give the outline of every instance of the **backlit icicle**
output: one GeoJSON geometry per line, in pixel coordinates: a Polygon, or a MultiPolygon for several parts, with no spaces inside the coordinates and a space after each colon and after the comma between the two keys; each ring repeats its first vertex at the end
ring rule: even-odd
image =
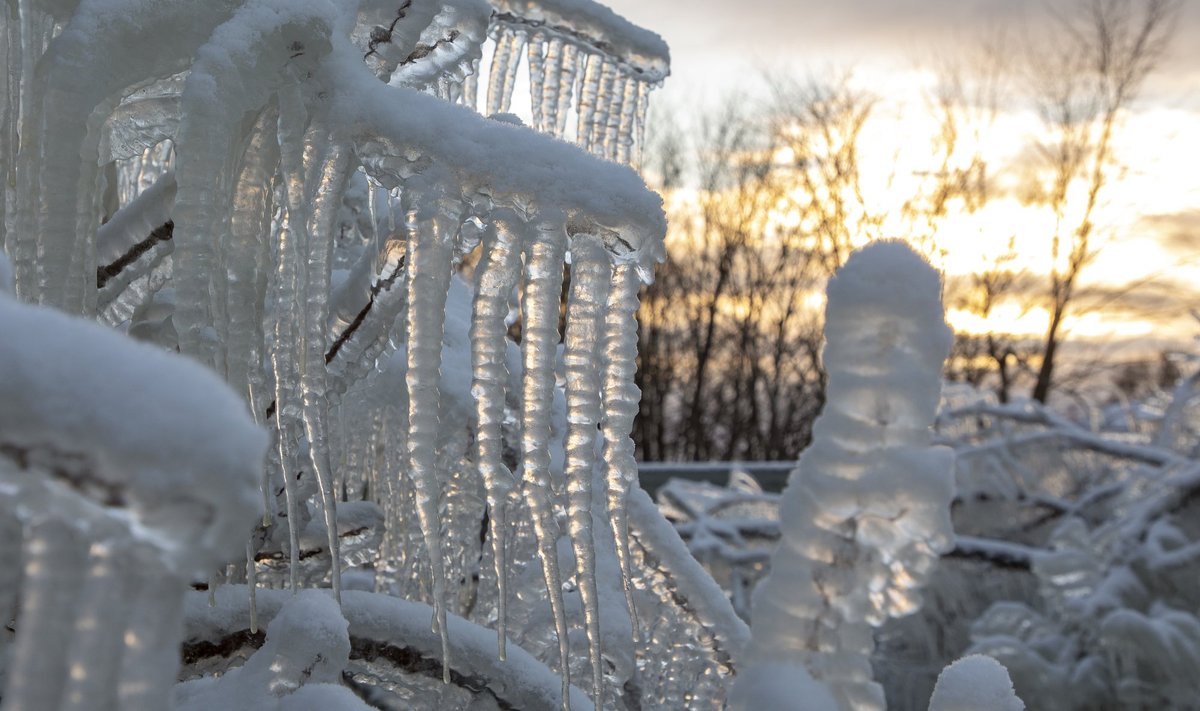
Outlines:
{"type": "Polygon", "coordinates": [[[604,61],[602,67],[595,104],[589,149],[595,154],[607,157],[607,136],[610,120],[614,109],[619,111],[617,104],[620,98],[614,88],[619,79],[620,70],[614,62],[604,61]]]}
{"type": "Polygon", "coordinates": [[[285,492],[290,548],[289,586],[293,593],[299,589],[300,501],[295,469],[296,457],[293,433],[302,403],[300,394],[296,390],[299,370],[295,350],[297,324],[302,324],[302,315],[299,309],[300,281],[302,274],[301,251],[306,219],[303,213],[303,156],[304,117],[298,89],[281,91],[278,137],[280,149],[285,203],[297,203],[294,210],[290,204],[281,208],[276,243],[277,252],[274,276],[270,287],[272,324],[268,353],[274,381],[276,442],[285,492]]]}
{"type": "Polygon", "coordinates": [[[594,123],[596,115],[599,88],[601,81],[605,62],[600,55],[592,54],[586,54],[583,58],[578,100],[577,143],[585,150],[591,151],[594,138],[594,123]]]}
{"type": "Polygon", "coordinates": [[[520,39],[514,31],[502,25],[497,31],[494,52],[489,72],[486,112],[486,116],[501,112],[506,103],[505,96],[505,86],[510,64],[519,64],[520,39]]]}
{"type": "Polygon", "coordinates": [[[638,99],[635,118],[635,132],[634,139],[637,150],[636,164],[640,165],[645,146],[646,124],[649,105],[649,95],[652,88],[648,82],[638,82],[638,99]]]}
{"type": "Polygon", "coordinates": [[[605,313],[601,363],[604,367],[602,429],[604,441],[603,454],[607,486],[607,511],[615,542],[616,551],[622,572],[622,581],[635,639],[638,635],[638,621],[632,595],[632,570],[626,502],[630,489],[637,483],[637,468],[631,436],[634,419],[638,412],[641,393],[633,380],[636,372],[638,291],[641,285],[636,265],[622,262],[613,269],[608,305],[605,313]]]}
{"type": "MultiPolygon", "coordinates": [[[[327,375],[325,359],[329,309],[328,298],[334,234],[342,194],[349,176],[350,157],[348,148],[338,142],[338,138],[324,131],[316,131],[313,139],[327,145],[312,201],[312,223],[306,230],[307,251],[302,341],[303,347],[301,374],[302,419],[308,444],[309,460],[318,482],[331,561],[330,572],[334,599],[341,602],[341,573],[335,489],[325,422],[327,375]]],[[[292,188],[289,183],[289,210],[292,209],[292,188]]]]}
{"type": "Polygon", "coordinates": [[[522,424],[521,447],[523,466],[523,494],[531,515],[538,546],[538,551],[560,647],[560,672],[562,677],[564,706],[568,704],[570,682],[568,661],[569,647],[560,571],[557,556],[558,525],[553,508],[554,495],[551,486],[550,459],[551,411],[555,384],[555,359],[559,341],[558,324],[564,260],[567,239],[561,215],[556,219],[543,214],[535,236],[527,248],[526,277],[522,302],[522,356],[524,367],[522,390],[522,424]]]}
{"type": "Polygon", "coordinates": [[[552,126],[554,135],[561,138],[566,132],[568,118],[574,95],[574,89],[582,55],[574,44],[567,43],[563,48],[562,67],[559,77],[557,96],[557,106],[555,110],[555,120],[552,126]]]}
{"type": "Polygon", "coordinates": [[[511,50],[509,61],[505,68],[501,96],[500,112],[510,112],[511,104],[521,63],[521,52],[527,39],[526,32],[519,30],[514,30],[511,34],[510,46],[511,50]]]}
{"type": "Polygon", "coordinates": [[[251,133],[237,179],[232,208],[226,285],[228,309],[228,339],[226,343],[226,381],[251,404],[251,411],[260,414],[266,403],[260,407],[251,393],[251,383],[257,371],[261,370],[263,335],[263,305],[270,251],[272,183],[279,156],[276,134],[278,118],[276,112],[269,110],[262,114],[251,133]]]}
{"type": "Polygon", "coordinates": [[[610,156],[623,163],[630,163],[636,126],[640,82],[629,76],[625,76],[622,80],[620,87],[622,95],[621,108],[619,118],[615,121],[616,130],[609,135],[610,145],[607,150],[610,156]]]}
{"type": "Polygon", "coordinates": [[[477,109],[478,105],[478,98],[479,76],[481,69],[481,60],[477,58],[472,61],[469,72],[462,82],[462,89],[461,100],[464,105],[473,109],[477,109]]]}
{"type": "Polygon", "coordinates": [[[453,243],[458,228],[439,213],[451,211],[456,204],[444,184],[420,185],[413,181],[405,191],[409,234],[407,264],[407,361],[406,384],[408,396],[408,471],[413,483],[418,516],[431,567],[434,622],[442,643],[444,682],[450,682],[450,651],[447,622],[445,572],[441,541],[439,508],[441,481],[437,468],[437,443],[440,431],[440,369],[446,302],[451,272],[453,243]]]}
{"type": "Polygon", "coordinates": [[[85,570],[87,546],[80,532],[61,519],[47,518],[31,523],[26,530],[21,608],[17,623],[18,634],[3,701],[3,711],[39,711],[58,708],[64,692],[63,680],[68,677],[67,654],[73,640],[75,618],[64,611],[74,610],[78,602],[85,570]]]}
{"type": "Polygon", "coordinates": [[[529,39],[527,47],[531,101],[531,115],[534,128],[542,130],[545,115],[543,102],[546,91],[547,76],[546,72],[547,66],[551,59],[545,54],[547,44],[541,35],[533,34],[529,39]]]}
{"type": "Polygon", "coordinates": [[[564,352],[568,430],[566,438],[566,463],[568,524],[576,561],[576,577],[582,600],[593,676],[593,698],[598,705],[603,701],[603,677],[594,539],[592,520],[592,491],[597,436],[601,410],[601,385],[597,363],[600,329],[610,283],[610,258],[601,241],[591,235],[577,235],[572,240],[571,282],[565,331],[564,352]]]}
{"type": "Polygon", "coordinates": [[[517,217],[507,210],[498,210],[492,213],[492,221],[484,237],[482,257],[477,270],[476,289],[471,330],[473,378],[472,389],[478,423],[476,436],[477,462],[484,482],[489,512],[489,527],[497,584],[497,630],[500,659],[505,659],[507,626],[506,499],[514,483],[513,475],[503,463],[503,426],[505,406],[505,387],[509,376],[506,359],[509,302],[520,273],[521,244],[519,234],[514,232],[517,217]]]}
{"type": "Polygon", "coordinates": [[[552,36],[545,44],[546,50],[539,89],[534,89],[531,83],[531,91],[535,92],[533,105],[537,119],[534,125],[539,130],[555,133],[557,129],[557,121],[560,91],[560,83],[564,69],[565,51],[564,42],[560,37],[552,36]]]}

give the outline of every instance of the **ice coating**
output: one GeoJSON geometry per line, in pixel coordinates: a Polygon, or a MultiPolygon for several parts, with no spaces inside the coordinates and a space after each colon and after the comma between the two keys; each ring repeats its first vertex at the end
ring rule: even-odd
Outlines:
{"type": "Polygon", "coordinates": [[[568,429],[566,437],[566,463],[568,528],[575,556],[576,579],[581,595],[593,677],[593,699],[603,699],[603,672],[601,655],[600,614],[596,577],[596,545],[592,527],[593,486],[597,432],[601,409],[601,374],[596,365],[603,314],[606,306],[611,270],[610,256],[599,239],[588,235],[578,235],[571,242],[571,284],[567,310],[564,345],[568,429]]]}
{"type": "Polygon", "coordinates": [[[930,701],[929,711],[1024,711],[1025,705],[1016,695],[1007,671],[1001,664],[991,657],[976,654],[963,657],[944,669],[939,676],[930,701]]]}
{"type": "MultiPolygon", "coordinates": [[[[954,546],[949,510],[954,494],[952,450],[931,446],[931,426],[940,397],[942,364],[950,349],[952,334],[944,322],[938,273],[902,242],[881,241],[855,252],[829,283],[823,361],[828,369],[827,405],[814,426],[814,440],[791,475],[781,501],[781,542],[772,557],[772,570],[756,589],[752,606],[753,634],[743,662],[751,669],[764,664],[793,664],[827,687],[842,709],[884,709],[883,689],[871,681],[872,626],[915,611],[921,605],[918,592],[941,554],[954,546]]],[[[749,699],[740,688],[747,683],[740,676],[733,690],[734,699],[749,699]]]]}

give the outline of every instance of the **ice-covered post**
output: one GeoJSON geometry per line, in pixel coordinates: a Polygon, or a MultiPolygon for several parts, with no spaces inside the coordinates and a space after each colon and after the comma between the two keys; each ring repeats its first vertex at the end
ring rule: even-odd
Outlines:
{"type": "Polygon", "coordinates": [[[814,440],[791,475],[781,502],[781,541],[772,558],[772,570],[755,591],[752,610],[752,637],[729,701],[734,709],[883,709],[883,688],[873,682],[869,659],[874,645],[872,627],[920,608],[919,590],[942,552],[952,546],[953,453],[947,448],[930,446],[932,424],[940,396],[942,366],[953,337],[944,321],[940,278],[933,268],[901,241],[881,241],[854,253],[829,284],[823,359],[828,372],[827,404],[814,426],[814,440]]]}

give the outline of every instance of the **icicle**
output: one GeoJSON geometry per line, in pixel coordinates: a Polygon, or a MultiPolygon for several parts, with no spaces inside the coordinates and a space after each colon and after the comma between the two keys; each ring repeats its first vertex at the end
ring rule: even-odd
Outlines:
{"type": "Polygon", "coordinates": [[[24,582],[22,587],[21,608],[17,623],[18,632],[4,695],[4,711],[39,711],[58,708],[64,689],[63,679],[68,677],[67,656],[74,637],[74,611],[78,603],[86,564],[87,547],[76,529],[61,519],[50,518],[34,522],[27,527],[24,551],[24,582]]]}
{"type": "Polygon", "coordinates": [[[469,72],[463,81],[462,88],[462,104],[474,110],[477,110],[478,100],[479,74],[481,70],[481,58],[476,58],[471,63],[469,72]]]}
{"type": "Polygon", "coordinates": [[[258,582],[257,577],[257,565],[255,559],[254,540],[249,539],[246,546],[246,569],[247,585],[249,594],[250,630],[251,634],[256,634],[258,630],[257,589],[258,582]]]}
{"type": "Polygon", "coordinates": [[[226,343],[226,381],[251,404],[251,411],[261,416],[262,408],[258,407],[251,393],[251,383],[262,368],[263,318],[263,301],[266,284],[266,266],[269,262],[271,221],[272,183],[279,156],[276,134],[278,119],[276,111],[268,110],[261,114],[251,133],[236,183],[230,225],[231,236],[228,248],[226,289],[228,308],[228,339],[226,343]]]}
{"type": "Polygon", "coordinates": [[[604,62],[603,58],[599,55],[589,53],[585,55],[583,69],[580,84],[578,104],[577,143],[585,150],[591,150],[593,139],[593,130],[597,106],[598,92],[603,72],[604,62]]]}
{"type": "Polygon", "coordinates": [[[216,589],[218,585],[218,581],[216,573],[210,573],[208,577],[207,588],[208,607],[213,608],[216,604],[216,589]]]}
{"type": "Polygon", "coordinates": [[[559,342],[558,326],[566,237],[563,220],[541,215],[536,237],[527,248],[525,285],[522,303],[522,356],[524,364],[521,447],[523,462],[523,493],[532,518],[549,599],[559,643],[564,706],[569,703],[569,646],[560,573],[557,556],[558,525],[555,517],[550,477],[550,455],[551,411],[555,381],[556,350],[559,342]]]}
{"type": "Polygon", "coordinates": [[[501,93],[501,99],[500,112],[510,112],[517,78],[521,62],[521,51],[527,39],[525,31],[517,30],[512,32],[510,60],[505,68],[501,93]]]}
{"type": "Polygon", "coordinates": [[[405,192],[409,233],[407,264],[407,362],[406,383],[408,395],[408,471],[415,488],[417,511],[431,566],[434,621],[442,643],[444,682],[449,683],[450,658],[439,510],[441,483],[437,468],[437,443],[440,427],[440,368],[446,301],[451,271],[452,243],[457,233],[435,215],[452,196],[446,194],[447,186],[435,184],[429,188],[411,184],[405,192]]]}
{"type": "Polygon", "coordinates": [[[604,336],[602,349],[603,377],[603,412],[602,429],[604,440],[603,454],[606,471],[608,519],[612,528],[623,579],[622,583],[635,639],[639,636],[637,615],[632,592],[632,569],[626,508],[626,499],[632,486],[637,486],[637,469],[631,435],[634,420],[639,408],[640,392],[634,382],[636,369],[638,292],[640,285],[636,264],[624,263],[615,266],[604,323],[604,336]]]}
{"type": "Polygon", "coordinates": [[[519,64],[519,39],[515,33],[505,26],[501,25],[497,31],[494,52],[489,71],[486,116],[501,112],[505,102],[505,86],[510,64],[519,64]]]}
{"type": "Polygon", "coordinates": [[[636,163],[639,167],[642,163],[645,146],[646,125],[649,102],[649,96],[652,86],[647,82],[639,82],[638,91],[638,98],[635,121],[635,143],[637,147],[637,156],[636,163]]]}
{"type": "Polygon", "coordinates": [[[539,130],[551,133],[556,133],[560,86],[564,66],[564,42],[559,36],[551,36],[546,44],[543,71],[536,84],[533,83],[533,59],[531,55],[531,90],[533,97],[532,103],[535,119],[534,125],[539,130]]]}
{"type": "Polygon", "coordinates": [[[38,104],[35,100],[35,66],[42,47],[35,31],[34,0],[18,0],[20,63],[18,102],[19,106],[16,153],[17,168],[14,177],[20,176],[21,183],[14,182],[13,187],[17,188],[17,198],[14,202],[13,234],[9,241],[13,248],[10,256],[13,262],[15,291],[23,300],[34,301],[37,297],[36,282],[39,232],[36,225],[37,187],[41,166],[40,148],[34,138],[38,104]]]}
{"type": "Polygon", "coordinates": [[[113,652],[124,644],[123,638],[133,601],[130,580],[130,561],[123,549],[130,544],[127,540],[110,540],[93,544],[87,576],[79,602],[79,612],[71,645],[63,709],[74,711],[104,711],[116,708],[116,691],[120,668],[120,655],[113,652]]]}
{"type": "Polygon", "coordinates": [[[610,258],[601,241],[591,235],[577,235],[571,242],[571,280],[564,345],[568,430],[566,440],[566,464],[569,528],[576,559],[576,576],[582,600],[593,676],[593,700],[599,706],[603,701],[603,675],[594,541],[592,519],[592,491],[598,423],[600,419],[601,400],[598,355],[599,333],[610,284],[610,258]]]}
{"type": "Polygon", "coordinates": [[[285,493],[289,533],[290,562],[289,571],[289,586],[294,594],[299,589],[300,504],[294,468],[295,454],[290,430],[302,404],[295,388],[298,366],[295,360],[296,325],[303,322],[299,307],[302,235],[305,230],[303,211],[303,163],[302,156],[304,115],[298,90],[292,86],[290,91],[281,92],[278,132],[286,207],[280,209],[275,275],[271,287],[273,328],[268,350],[274,380],[276,440],[285,493]]]}
{"type": "MultiPolygon", "coordinates": [[[[328,146],[316,187],[311,228],[306,229],[307,252],[302,340],[303,348],[301,371],[302,421],[308,442],[309,462],[317,478],[324,514],[331,565],[330,570],[333,594],[336,601],[341,602],[341,567],[336,506],[337,496],[334,489],[325,424],[327,377],[325,356],[326,352],[329,305],[328,300],[333,243],[338,211],[349,174],[349,150],[326,132],[317,131],[313,139],[328,146]]],[[[289,185],[289,211],[293,195],[289,185]]]]}
{"type": "Polygon", "coordinates": [[[616,160],[627,164],[631,161],[640,101],[640,87],[643,83],[632,77],[626,76],[623,81],[621,110],[615,137],[615,147],[609,147],[610,154],[615,156],[616,160]]]}
{"type": "Polygon", "coordinates": [[[590,141],[587,147],[591,152],[601,156],[605,156],[606,139],[610,116],[614,106],[614,86],[619,70],[615,64],[606,60],[601,65],[599,81],[594,102],[594,110],[590,132],[590,141]]]}
{"type": "Polygon", "coordinates": [[[559,82],[557,94],[557,106],[555,110],[555,122],[551,125],[554,135],[561,138],[565,135],[569,113],[572,103],[577,74],[579,70],[579,60],[580,54],[578,48],[573,44],[568,43],[563,47],[562,68],[559,78],[559,82]]]}
{"type": "Polygon", "coordinates": [[[541,35],[535,33],[529,39],[527,46],[531,100],[531,115],[534,128],[538,130],[543,130],[545,111],[543,103],[546,92],[547,77],[546,66],[553,60],[546,55],[546,43],[541,35]]]}
{"type": "Polygon", "coordinates": [[[478,426],[476,435],[477,463],[484,482],[489,512],[489,525],[497,583],[497,627],[499,658],[506,659],[506,634],[507,569],[505,553],[506,523],[506,499],[514,482],[513,475],[503,463],[503,425],[505,405],[505,388],[508,378],[506,359],[507,329],[506,319],[511,295],[520,273],[520,238],[513,232],[516,216],[507,210],[494,212],[484,240],[482,257],[476,273],[476,289],[470,337],[472,345],[473,378],[472,393],[475,399],[478,426]]]}

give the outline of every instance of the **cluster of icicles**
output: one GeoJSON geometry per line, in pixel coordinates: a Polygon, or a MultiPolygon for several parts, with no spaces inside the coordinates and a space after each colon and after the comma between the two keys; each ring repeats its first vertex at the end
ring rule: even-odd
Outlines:
{"type": "MultiPolygon", "coordinates": [[[[593,153],[628,162],[637,150],[649,92],[665,76],[665,55],[649,70],[644,59],[602,55],[605,46],[562,24],[526,23],[479,0],[335,2],[331,0],[21,2],[2,7],[5,68],[3,155],[10,213],[1,221],[19,298],[90,316],[191,356],[221,374],[274,436],[263,480],[264,521],[248,542],[246,573],[252,590],[263,559],[286,557],[288,584],[300,586],[305,527],[325,532],[333,595],[341,596],[339,498],[354,473],[338,470],[357,433],[341,419],[343,396],[402,347],[404,476],[410,483],[429,565],[429,591],[448,681],[450,662],[440,499],[447,474],[437,451],[440,422],[444,316],[457,265],[478,249],[470,330],[475,462],[487,499],[487,526],[496,580],[500,656],[506,640],[506,507],[515,495],[529,512],[560,649],[565,703],[569,681],[564,579],[572,577],[583,603],[595,700],[603,699],[595,546],[605,536],[619,559],[630,620],[634,620],[625,501],[637,473],[629,436],[640,393],[634,385],[637,291],[659,257],[664,228],[660,204],[630,169],[452,105],[471,103],[485,39],[497,39],[488,84],[487,113],[509,111],[522,48],[528,49],[533,125],[561,137],[574,113],[577,143],[593,153]],[[552,405],[557,387],[566,392],[565,463],[552,463],[552,405]],[[506,349],[514,319],[520,325],[520,392],[511,392],[506,349]],[[569,539],[576,569],[560,570],[559,538],[569,539]],[[560,340],[560,297],[569,260],[570,288],[560,340]],[[520,456],[506,452],[506,428],[515,432],[520,456]],[[324,520],[307,527],[310,496],[324,520]],[[594,530],[594,508],[602,512],[612,530],[594,530]],[[555,382],[560,342],[566,385],[555,382]]],[[[389,511],[385,526],[402,528],[401,513],[389,511]]]]}

